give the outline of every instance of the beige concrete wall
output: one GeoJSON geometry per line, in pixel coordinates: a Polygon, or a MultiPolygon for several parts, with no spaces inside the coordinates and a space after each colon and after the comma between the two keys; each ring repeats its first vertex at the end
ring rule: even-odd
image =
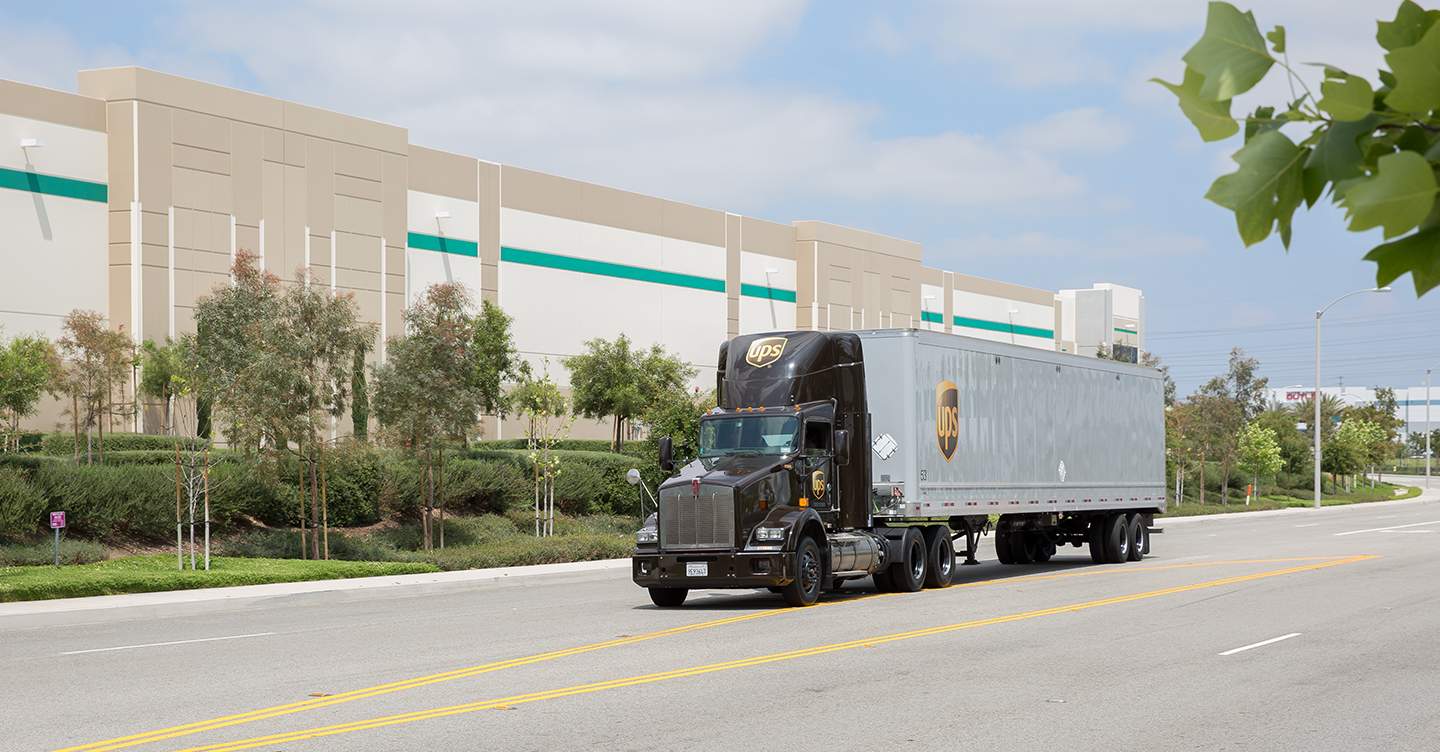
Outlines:
{"type": "Polygon", "coordinates": [[[822,222],[795,222],[797,275],[797,327],[824,330],[843,330],[868,328],[913,327],[921,318],[921,283],[920,244],[822,222]]]}

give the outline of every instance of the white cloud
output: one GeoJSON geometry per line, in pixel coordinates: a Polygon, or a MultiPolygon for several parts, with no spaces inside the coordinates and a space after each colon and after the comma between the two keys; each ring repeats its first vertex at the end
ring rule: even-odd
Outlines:
{"type": "Polygon", "coordinates": [[[77,90],[79,70],[129,64],[131,59],[121,48],[110,46],[87,50],[78,45],[68,31],[49,24],[25,22],[11,17],[0,11],[0,78],[72,92],[77,90]]]}
{"type": "Polygon", "coordinates": [[[875,49],[892,54],[899,54],[910,50],[910,42],[903,33],[896,29],[888,15],[884,14],[877,14],[863,28],[857,40],[857,47],[875,49]]]}
{"type": "Polygon", "coordinates": [[[1202,238],[1173,233],[1141,225],[1126,225],[1110,229],[1092,238],[1056,237],[1035,230],[997,238],[989,233],[947,241],[944,245],[946,252],[962,257],[1001,256],[1040,259],[1072,258],[1086,260],[1111,260],[1197,254],[1209,250],[1210,243],[1202,238]]]}
{"type": "Polygon", "coordinates": [[[1107,114],[1102,108],[1088,107],[1054,113],[1035,123],[1025,124],[1008,129],[1001,137],[1003,141],[1019,147],[1048,152],[1112,152],[1130,141],[1132,134],[1123,121],[1107,114]]]}

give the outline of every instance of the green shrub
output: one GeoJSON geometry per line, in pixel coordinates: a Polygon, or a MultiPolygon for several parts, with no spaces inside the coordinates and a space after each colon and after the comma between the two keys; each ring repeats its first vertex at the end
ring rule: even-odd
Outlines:
{"type": "Polygon", "coordinates": [[[32,481],[45,497],[50,511],[66,510],[71,534],[103,540],[119,530],[145,536],[158,536],[174,532],[176,495],[173,473],[168,468],[144,466],[89,466],[71,463],[46,465],[33,474],[32,481]]]}
{"type": "MultiPolygon", "coordinates": [[[[195,439],[183,436],[166,436],[130,433],[106,433],[103,437],[104,450],[107,455],[111,452],[154,450],[169,450],[173,456],[174,449],[177,445],[183,447],[189,446],[195,439]]],[[[73,456],[75,449],[74,433],[53,432],[45,435],[41,442],[40,451],[45,454],[59,456],[73,456]]],[[[83,457],[86,450],[86,436],[82,433],[79,439],[79,449],[83,457]]],[[[97,452],[99,448],[99,437],[96,435],[94,445],[97,452]]]]}
{"type": "Polygon", "coordinates": [[[27,472],[32,472],[46,466],[54,464],[68,462],[68,458],[58,458],[35,454],[12,454],[0,453],[0,468],[13,468],[27,472]]]}
{"type": "Polygon", "coordinates": [[[444,500],[447,509],[473,514],[502,513],[524,505],[526,498],[525,489],[529,486],[520,468],[508,460],[477,460],[463,459],[447,464],[443,477],[444,500]]]}
{"type": "Polygon", "coordinates": [[[48,509],[46,498],[31,480],[30,474],[21,469],[0,467],[0,538],[22,538],[36,533],[45,522],[48,509]]]}
{"type": "MultiPolygon", "coordinates": [[[[30,544],[0,545],[0,567],[35,566],[53,565],[55,561],[55,549],[53,541],[47,540],[38,543],[30,544]]],[[[77,540],[61,537],[59,549],[59,561],[61,565],[75,565],[88,564],[108,560],[110,551],[104,546],[94,542],[77,540]]]]}
{"type": "MultiPolygon", "coordinates": [[[[176,456],[174,450],[152,449],[130,450],[110,450],[107,446],[102,463],[109,466],[128,465],[159,465],[168,466],[173,468],[176,456]]],[[[211,463],[217,463],[223,460],[228,451],[224,449],[212,449],[210,455],[211,463]]],[[[187,463],[191,461],[191,455],[181,454],[182,462],[187,463]]],[[[197,463],[204,459],[196,459],[197,463]]],[[[81,462],[85,460],[82,454],[81,462]]],[[[98,464],[99,459],[98,454],[96,458],[98,464]]]]}
{"type": "MultiPolygon", "coordinates": [[[[567,514],[578,515],[598,513],[637,514],[640,490],[624,479],[630,468],[639,468],[647,485],[653,490],[665,476],[653,462],[647,462],[636,457],[608,452],[557,450],[560,472],[556,480],[556,505],[567,514]]],[[[530,451],[517,449],[469,450],[469,458],[509,462],[520,469],[522,481],[521,504],[533,503],[534,463],[529,459],[530,451]]]]}

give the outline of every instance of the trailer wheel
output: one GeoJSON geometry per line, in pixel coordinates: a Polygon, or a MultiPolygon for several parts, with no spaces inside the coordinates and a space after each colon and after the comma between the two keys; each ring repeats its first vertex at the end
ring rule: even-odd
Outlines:
{"type": "Polygon", "coordinates": [[[1130,529],[1125,514],[1116,512],[1106,517],[1103,530],[1104,550],[1106,561],[1113,564],[1123,563],[1128,560],[1131,548],[1130,529]]]}
{"type": "Polygon", "coordinates": [[[1017,530],[1010,533],[1012,558],[1016,564],[1027,565],[1035,562],[1035,542],[1033,536],[1026,531],[1017,530]]]}
{"type": "Polygon", "coordinates": [[[1014,552],[1012,548],[1012,541],[1011,532],[1007,530],[1002,531],[998,530],[995,533],[995,546],[997,559],[1001,564],[1008,565],[1016,563],[1014,552]]]}
{"type": "Polygon", "coordinates": [[[901,546],[904,555],[902,560],[894,563],[891,568],[891,579],[895,590],[902,592],[917,592],[924,586],[927,569],[927,554],[924,538],[919,529],[911,527],[906,529],[901,546]]]}
{"type": "Polygon", "coordinates": [[[689,589],[683,588],[648,587],[650,596],[655,605],[662,607],[677,607],[682,605],[686,599],[689,589]]]}
{"type": "Polygon", "coordinates": [[[1141,553],[1144,555],[1150,555],[1150,533],[1148,524],[1146,524],[1142,516],[1140,528],[1143,534],[1143,542],[1141,548],[1141,553]]]}
{"type": "Polygon", "coordinates": [[[819,549],[813,538],[807,536],[801,538],[796,553],[797,570],[795,578],[788,584],[782,587],[782,594],[790,607],[803,607],[813,605],[818,599],[821,590],[822,566],[819,549]]]}
{"type": "Polygon", "coordinates": [[[1033,533],[1034,547],[1034,561],[1037,563],[1044,563],[1049,561],[1056,552],[1055,544],[1051,541],[1042,533],[1033,533]]]}
{"type": "Polygon", "coordinates": [[[1107,564],[1107,557],[1105,552],[1104,531],[1106,517],[1093,517],[1087,531],[1087,539],[1092,562],[1096,564],[1107,564]]]}
{"type": "Polygon", "coordinates": [[[924,586],[928,588],[947,588],[952,584],[955,570],[955,552],[949,529],[944,526],[931,526],[924,529],[924,534],[928,555],[927,570],[925,576],[924,586]]]}
{"type": "Polygon", "coordinates": [[[1135,513],[1130,513],[1127,517],[1127,536],[1130,543],[1128,561],[1139,561],[1143,559],[1144,538],[1146,534],[1145,526],[1141,517],[1135,513]]]}

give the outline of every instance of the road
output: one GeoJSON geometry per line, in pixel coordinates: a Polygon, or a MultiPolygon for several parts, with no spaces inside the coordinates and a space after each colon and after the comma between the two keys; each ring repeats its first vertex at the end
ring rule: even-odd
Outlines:
{"type": "Polygon", "coordinates": [[[808,609],[788,609],[764,591],[700,591],[681,609],[658,610],[623,575],[566,583],[337,603],[285,597],[230,613],[0,631],[0,674],[7,698],[0,719],[0,750],[288,750],[418,749],[591,750],[889,750],[1299,750],[1440,749],[1440,563],[1440,492],[1420,501],[1169,520],[1145,562],[1096,567],[1082,549],[1065,549],[1049,565],[1002,567],[988,555],[981,566],[961,568],[961,585],[944,590],[878,596],[867,580],[808,609]]]}

